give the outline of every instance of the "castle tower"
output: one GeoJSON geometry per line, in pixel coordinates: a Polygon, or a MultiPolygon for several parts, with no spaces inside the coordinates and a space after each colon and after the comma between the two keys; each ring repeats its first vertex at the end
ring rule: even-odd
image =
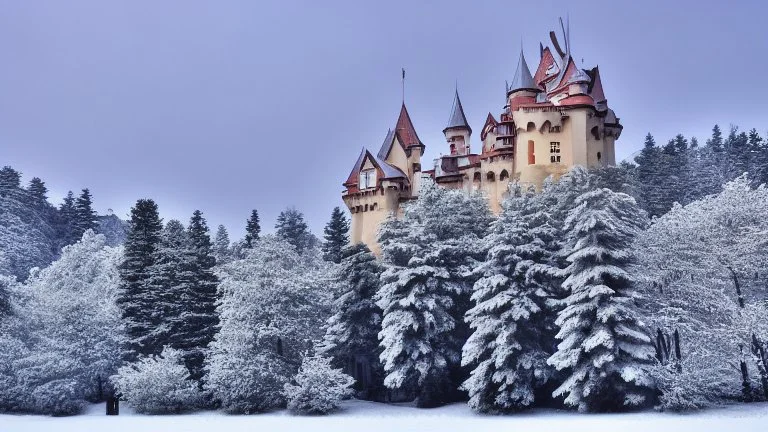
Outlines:
{"type": "Polygon", "coordinates": [[[457,89],[456,89],[452,108],[448,123],[443,132],[449,145],[450,153],[452,156],[459,155],[466,155],[471,153],[470,140],[472,130],[467,121],[457,89]]]}
{"type": "Polygon", "coordinates": [[[381,251],[376,241],[379,225],[392,213],[398,214],[400,203],[417,197],[421,170],[420,160],[425,147],[418,137],[405,105],[403,104],[394,129],[388,131],[379,150],[375,155],[363,147],[352,170],[344,184],[345,190],[341,196],[351,214],[350,241],[354,243],[365,243],[376,255],[381,251]]]}

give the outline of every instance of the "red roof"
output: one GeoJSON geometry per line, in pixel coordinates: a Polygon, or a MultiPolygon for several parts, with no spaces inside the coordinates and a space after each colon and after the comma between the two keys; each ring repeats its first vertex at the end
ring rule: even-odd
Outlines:
{"type": "Polygon", "coordinates": [[[560,101],[559,106],[566,106],[583,105],[594,106],[594,101],[591,96],[585,95],[576,95],[570,96],[565,98],[560,101]]]}
{"type": "Polygon", "coordinates": [[[537,85],[542,86],[542,84],[546,79],[546,72],[549,68],[549,67],[555,63],[554,58],[548,46],[542,52],[541,60],[537,69],[534,76],[534,81],[537,85]]]}
{"type": "Polygon", "coordinates": [[[407,110],[404,102],[402,105],[400,114],[398,118],[395,131],[399,136],[404,148],[423,145],[418,137],[407,110]]]}
{"type": "Polygon", "coordinates": [[[593,71],[593,81],[591,90],[589,94],[595,102],[601,102],[606,101],[606,99],[601,81],[598,67],[595,67],[593,71]]]}
{"type": "Polygon", "coordinates": [[[536,103],[535,98],[528,96],[520,96],[512,98],[511,103],[510,110],[514,111],[518,110],[520,106],[536,103]]]}
{"type": "Polygon", "coordinates": [[[498,123],[493,116],[492,113],[489,112],[485,123],[481,132],[481,140],[484,141],[487,135],[487,126],[491,125],[495,127],[499,124],[498,123]]]}

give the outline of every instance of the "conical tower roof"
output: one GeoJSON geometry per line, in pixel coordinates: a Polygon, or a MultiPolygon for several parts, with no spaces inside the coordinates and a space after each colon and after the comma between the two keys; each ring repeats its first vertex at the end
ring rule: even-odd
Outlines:
{"type": "Polygon", "coordinates": [[[403,102],[401,109],[396,125],[395,132],[400,138],[403,145],[406,149],[413,146],[423,146],[423,144],[418,137],[405,105],[403,102]]]}
{"type": "Polygon", "coordinates": [[[507,90],[508,94],[514,91],[521,90],[531,90],[538,91],[540,90],[534,81],[532,75],[525,59],[523,51],[521,49],[518,63],[514,78],[507,90]]]}
{"type": "Polygon", "coordinates": [[[468,123],[459,97],[458,90],[456,90],[451,113],[448,123],[443,132],[445,132],[450,129],[467,129],[471,134],[471,128],[468,123]]]}

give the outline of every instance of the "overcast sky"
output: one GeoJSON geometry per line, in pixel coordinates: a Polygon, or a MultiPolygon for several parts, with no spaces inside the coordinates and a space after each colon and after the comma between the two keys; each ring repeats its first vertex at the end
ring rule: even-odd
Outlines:
{"type": "MultiPolygon", "coordinates": [[[[400,67],[406,68],[406,102],[419,136],[426,145],[425,170],[435,156],[448,151],[441,132],[448,118],[456,80],[470,124],[479,132],[489,111],[498,115],[504,103],[504,82],[513,78],[521,40],[531,69],[538,65],[538,46],[558,24],[558,17],[570,13],[572,50],[584,67],[599,65],[607,99],[625,127],[615,149],[619,160],[638,150],[647,131],[663,142],[679,132],[705,139],[715,123],[767,130],[768,85],[764,76],[768,65],[768,8],[764,1],[467,1],[253,1],[102,1],[0,1],[0,165],[9,164],[23,172],[25,181],[36,175],[47,181],[54,202],[70,189],[91,188],[99,213],[110,209],[124,218],[137,198],[150,197],[158,202],[163,217],[187,220],[194,209],[202,209],[211,226],[226,224],[233,239],[241,237],[250,209],[258,208],[265,230],[270,231],[280,210],[291,205],[304,212],[313,230],[319,235],[334,206],[341,205],[342,186],[363,145],[377,151],[388,128],[394,126],[401,100],[400,67]]],[[[480,145],[478,132],[471,141],[475,150],[480,145]]]]}

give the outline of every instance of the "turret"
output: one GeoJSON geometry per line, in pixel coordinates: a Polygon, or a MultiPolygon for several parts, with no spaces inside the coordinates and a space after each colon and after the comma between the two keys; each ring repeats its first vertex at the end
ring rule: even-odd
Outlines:
{"type": "Polygon", "coordinates": [[[523,52],[521,47],[520,54],[516,71],[513,79],[511,83],[507,85],[507,98],[509,111],[514,111],[520,104],[527,103],[534,103],[536,96],[541,90],[535,82],[528,66],[523,52]]]}
{"type": "Polygon", "coordinates": [[[459,96],[458,91],[456,90],[450,117],[447,125],[443,130],[446,140],[449,145],[451,155],[466,155],[471,152],[470,145],[470,139],[472,131],[467,121],[459,96]]]}

